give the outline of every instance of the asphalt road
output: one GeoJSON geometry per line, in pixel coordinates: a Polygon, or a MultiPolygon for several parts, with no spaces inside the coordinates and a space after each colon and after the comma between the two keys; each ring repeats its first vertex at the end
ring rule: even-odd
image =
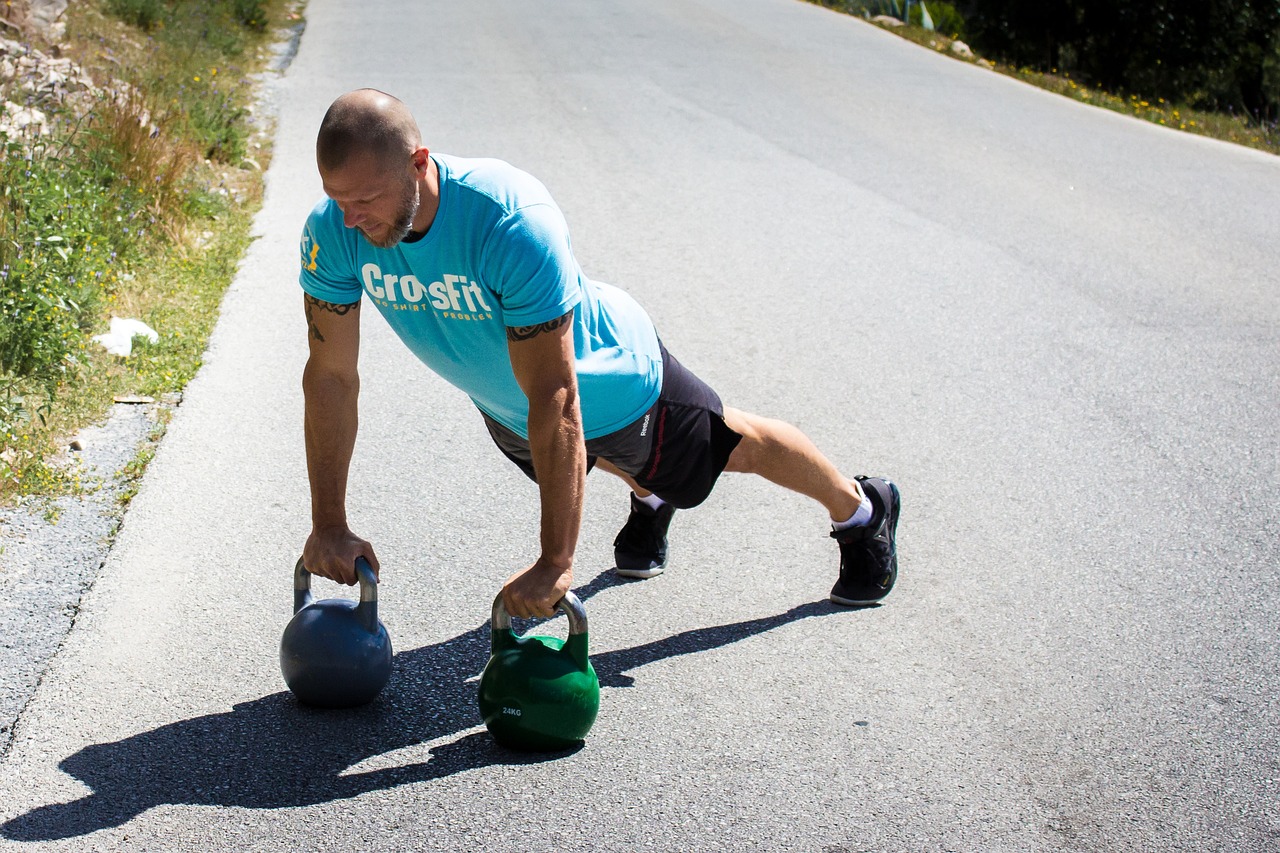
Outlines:
{"type": "Polygon", "coordinates": [[[226,300],[205,368],[188,391],[76,623],[18,724],[0,772],[0,847],[19,850],[1098,850],[1273,850],[1280,846],[1277,566],[1280,562],[1277,390],[1280,159],[1090,109],[901,41],[861,22],[794,0],[500,0],[466,3],[312,0],[299,54],[279,86],[280,126],[259,233],[226,300]],[[892,475],[904,492],[901,582],[883,606],[849,612],[824,603],[837,563],[819,508],[748,478],[728,477],[704,507],[676,516],[672,569],[649,582],[615,583],[609,544],[626,511],[621,485],[593,475],[577,572],[603,692],[599,720],[582,750],[535,761],[497,748],[477,722],[473,680],[486,659],[488,606],[500,582],[534,554],[535,490],[493,450],[471,405],[413,361],[371,312],[365,319],[363,415],[350,495],[352,523],[380,549],[382,615],[398,650],[391,684],[371,707],[332,714],[299,709],[282,689],[275,650],[290,607],[290,570],[309,527],[298,380],[305,355],[295,240],[319,189],[311,154],[318,119],[334,96],[362,84],[397,93],[417,111],[429,146],[449,153],[503,157],[541,177],[565,209],[584,268],[631,291],[650,309],[668,346],[735,405],[795,421],[847,471],[892,475]]]}

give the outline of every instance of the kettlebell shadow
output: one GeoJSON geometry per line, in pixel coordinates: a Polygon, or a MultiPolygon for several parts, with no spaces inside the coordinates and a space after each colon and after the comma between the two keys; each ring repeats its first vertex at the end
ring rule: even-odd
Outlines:
{"type": "MultiPolygon", "coordinates": [[[[490,656],[488,622],[448,640],[397,654],[391,678],[380,696],[367,706],[340,710],[317,710],[301,705],[285,691],[235,705],[232,710],[176,722],[114,742],[89,745],[60,762],[58,767],[93,790],[76,801],[43,805],[0,825],[0,836],[14,841],[47,841],[73,838],[122,824],[157,805],[204,805],[267,809],[304,806],[354,797],[366,792],[442,778],[491,765],[524,765],[561,758],[577,749],[548,753],[519,753],[500,746],[481,726],[476,700],[476,679],[490,656]],[[349,769],[377,756],[458,734],[458,738],[431,748],[428,760],[354,773],[349,769]]],[[[689,631],[648,644],[591,656],[602,686],[625,687],[635,683],[631,671],[657,660],[721,647],[800,619],[837,611],[822,602],[802,605],[775,616],[689,631]]],[[[619,583],[610,570],[576,591],[583,600],[619,583]]]]}

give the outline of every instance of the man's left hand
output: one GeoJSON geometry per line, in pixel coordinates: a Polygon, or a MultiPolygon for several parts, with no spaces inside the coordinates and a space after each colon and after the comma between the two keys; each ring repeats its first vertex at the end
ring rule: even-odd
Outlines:
{"type": "Polygon", "coordinates": [[[556,613],[556,605],[570,588],[572,581],[572,568],[553,565],[541,557],[533,565],[513,575],[505,584],[502,591],[504,607],[510,616],[519,618],[550,617],[556,613]]]}

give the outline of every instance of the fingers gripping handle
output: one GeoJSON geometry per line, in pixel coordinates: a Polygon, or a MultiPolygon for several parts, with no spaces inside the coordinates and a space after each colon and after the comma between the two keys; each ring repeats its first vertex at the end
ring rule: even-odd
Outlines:
{"type": "MultiPolygon", "coordinates": [[[[568,591],[557,603],[556,607],[567,615],[569,626],[569,635],[587,634],[588,628],[587,616],[582,602],[572,591],[568,591]]],[[[510,617],[504,606],[501,593],[496,596],[492,607],[491,624],[491,630],[496,631],[510,630],[511,624],[510,617]]]]}
{"type": "MultiPolygon", "coordinates": [[[[377,579],[367,558],[359,557],[354,561],[360,587],[360,602],[359,609],[371,630],[375,630],[377,623],[377,579]]],[[[314,601],[311,589],[311,574],[304,566],[301,556],[295,565],[294,578],[294,614],[314,601]]]]}

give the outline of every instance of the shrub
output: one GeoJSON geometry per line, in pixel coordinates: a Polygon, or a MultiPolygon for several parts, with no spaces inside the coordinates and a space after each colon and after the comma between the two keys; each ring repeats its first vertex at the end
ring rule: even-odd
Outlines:
{"type": "Polygon", "coordinates": [[[961,39],[966,38],[963,15],[949,2],[930,2],[926,4],[933,22],[935,31],[953,39],[961,39]]]}

